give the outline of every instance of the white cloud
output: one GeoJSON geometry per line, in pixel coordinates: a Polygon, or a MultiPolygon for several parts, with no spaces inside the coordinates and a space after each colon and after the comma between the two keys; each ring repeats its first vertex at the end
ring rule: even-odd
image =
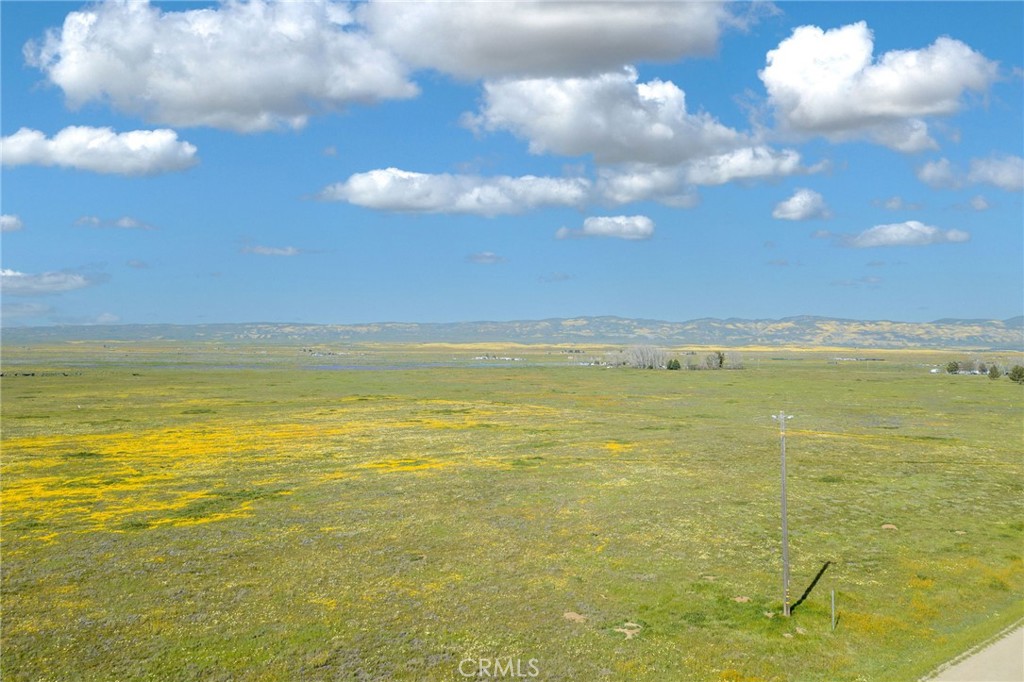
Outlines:
{"type": "Polygon", "coordinates": [[[242,248],[242,253],[266,256],[271,256],[288,257],[300,255],[302,251],[296,247],[292,246],[280,247],[273,247],[258,245],[249,245],[242,248]]]}
{"type": "Polygon", "coordinates": [[[673,166],[638,163],[599,168],[596,192],[600,199],[610,204],[622,204],[650,200],[678,208],[692,208],[701,201],[696,186],[720,185],[735,181],[770,180],[793,175],[819,172],[826,167],[823,163],[809,168],[802,165],[800,154],[792,150],[775,150],[768,147],[761,146],[742,148],[726,153],[692,160],[673,166]]]}
{"type": "Polygon", "coordinates": [[[23,222],[17,215],[3,214],[0,217],[0,232],[11,232],[23,229],[23,222]]]}
{"type": "Polygon", "coordinates": [[[1024,158],[1011,155],[993,155],[987,158],[970,160],[970,170],[965,174],[961,169],[954,166],[945,158],[925,163],[917,169],[917,176],[919,180],[935,188],[958,189],[967,184],[989,184],[1007,191],[1024,191],[1024,158]]]}
{"type": "Polygon", "coordinates": [[[923,121],[916,118],[904,121],[876,125],[868,131],[868,139],[894,150],[906,153],[915,153],[939,148],[938,144],[929,134],[928,125],[923,121]]]}
{"type": "Polygon", "coordinates": [[[630,240],[645,240],[651,238],[654,232],[654,223],[650,218],[640,215],[634,216],[624,216],[590,217],[585,219],[581,229],[570,229],[562,226],[556,233],[556,239],[595,237],[609,237],[630,240]]]}
{"type": "Polygon", "coordinates": [[[3,166],[32,165],[57,166],[108,174],[133,175],[150,175],[187,169],[197,163],[196,147],[190,143],[178,140],[176,132],[168,129],[140,130],[118,133],[109,128],[73,126],[63,129],[52,138],[48,138],[40,131],[24,128],[1,140],[3,166]]]}
{"type": "Polygon", "coordinates": [[[776,178],[798,174],[818,172],[824,168],[823,164],[808,168],[801,165],[801,158],[799,153],[793,150],[776,150],[763,146],[743,148],[723,154],[695,160],[684,166],[684,177],[690,183],[696,185],[719,185],[738,180],[758,180],[776,178]]]}
{"type": "Polygon", "coordinates": [[[748,143],[744,135],[721,124],[707,113],[687,114],[684,92],[673,83],[657,79],[639,84],[636,69],[630,68],[586,78],[548,78],[489,81],[484,83],[484,100],[479,115],[465,115],[463,123],[475,129],[506,130],[528,141],[530,152],[537,154],[549,152],[573,156],[591,154],[598,163],[642,162],[660,164],[675,164],[685,160],[728,151],[748,143]]]}
{"type": "Polygon", "coordinates": [[[774,208],[772,216],[777,219],[793,220],[795,221],[830,217],[830,212],[821,194],[812,190],[799,187],[791,197],[781,202],[774,208]]]}
{"type": "Polygon", "coordinates": [[[989,209],[990,205],[985,197],[981,195],[975,195],[969,202],[969,206],[976,211],[981,212],[989,209]]]}
{"type": "Polygon", "coordinates": [[[918,203],[908,202],[898,195],[895,195],[884,200],[878,201],[874,201],[875,205],[879,205],[888,210],[894,211],[905,210],[919,210],[923,207],[918,203]]]}
{"type": "Polygon", "coordinates": [[[700,197],[692,186],[686,185],[682,168],[655,166],[647,164],[631,164],[623,168],[598,168],[597,192],[604,201],[614,204],[625,204],[639,201],[652,200],[678,208],[692,208],[699,203],[700,197]]]}
{"type": "Polygon", "coordinates": [[[62,29],[48,31],[42,41],[25,45],[26,59],[63,90],[71,108],[93,101],[107,102],[117,109],[165,124],[184,126],[202,125],[247,132],[304,125],[313,112],[340,108],[352,102],[367,102],[416,96],[417,88],[407,80],[403,65],[356,26],[346,4],[321,0],[297,2],[226,2],[215,7],[182,11],[164,11],[145,2],[105,2],[67,14],[62,29]]]}
{"type": "Polygon", "coordinates": [[[682,56],[714,53],[722,26],[733,21],[721,2],[543,2],[525,0],[497,5],[487,2],[372,2],[359,9],[359,16],[370,28],[376,38],[409,63],[470,79],[511,76],[550,76],[587,75],[641,61],[676,61],[682,56]]]}
{"type": "Polygon", "coordinates": [[[122,229],[140,229],[149,230],[154,229],[153,226],[128,216],[124,216],[114,221],[112,226],[122,229]]]}
{"type": "Polygon", "coordinates": [[[937,188],[954,188],[958,187],[962,184],[962,180],[958,176],[960,175],[953,167],[948,159],[944,158],[935,161],[927,162],[918,168],[916,172],[917,178],[922,182],[930,186],[937,188]]]}
{"type": "Polygon", "coordinates": [[[124,216],[114,220],[103,220],[96,216],[83,216],[75,220],[74,225],[99,228],[133,229],[148,230],[152,230],[156,229],[153,225],[129,216],[124,216]]]}
{"type": "Polygon", "coordinates": [[[1019,191],[1024,190],[1024,158],[1017,156],[1005,155],[1001,156],[992,156],[986,159],[973,159],[970,163],[970,168],[967,178],[968,182],[989,184],[1008,191],[1019,191]]]}
{"type": "Polygon", "coordinates": [[[91,324],[104,325],[115,324],[121,321],[118,315],[109,312],[105,312],[98,315],[92,320],[91,324]]]}
{"type": "Polygon", "coordinates": [[[388,168],[354,174],[345,181],[327,187],[318,195],[322,199],[332,201],[345,201],[356,205],[382,210],[407,212],[471,214],[489,216],[519,213],[542,206],[581,206],[587,201],[591,189],[589,180],[578,178],[558,178],[529,176],[513,177],[505,176],[483,177],[473,175],[427,174],[388,168]]]}
{"type": "Polygon", "coordinates": [[[494,252],[487,251],[470,254],[467,258],[467,261],[474,264],[487,265],[502,263],[505,259],[494,252]]]}
{"type": "Polygon", "coordinates": [[[944,243],[954,243],[965,242],[970,239],[969,233],[955,229],[943,230],[933,226],[926,225],[918,221],[907,221],[901,223],[878,225],[856,235],[843,237],[841,241],[844,245],[856,248],[867,248],[887,246],[920,246],[944,243]]]}
{"type": "Polygon", "coordinates": [[[46,272],[38,274],[31,274],[19,272],[11,269],[1,269],[0,274],[0,287],[5,295],[28,296],[37,295],[56,294],[83,288],[95,283],[94,279],[81,274],[66,272],[46,272]]]}
{"type": "Polygon", "coordinates": [[[813,25],[800,27],[766,55],[766,67],[758,73],[766,87],[777,122],[783,129],[800,133],[819,134],[835,139],[864,137],[905,153],[937,148],[922,117],[951,114],[959,110],[966,91],[985,92],[997,76],[998,65],[959,41],[941,36],[931,45],[921,50],[893,50],[873,59],[874,37],[864,21],[826,31],[813,25]]]}

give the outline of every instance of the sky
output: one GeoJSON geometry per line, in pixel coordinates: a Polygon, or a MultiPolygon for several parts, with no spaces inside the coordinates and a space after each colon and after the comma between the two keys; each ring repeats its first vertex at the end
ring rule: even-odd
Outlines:
{"type": "Polygon", "coordinates": [[[1,2],[0,7],[0,133],[2,137],[0,208],[3,325],[265,322],[331,323],[519,320],[601,315],[681,321],[705,317],[767,319],[806,315],[875,320],[1004,319],[1024,313],[1024,3],[1018,2],[697,2],[285,2],[1,2]]]}

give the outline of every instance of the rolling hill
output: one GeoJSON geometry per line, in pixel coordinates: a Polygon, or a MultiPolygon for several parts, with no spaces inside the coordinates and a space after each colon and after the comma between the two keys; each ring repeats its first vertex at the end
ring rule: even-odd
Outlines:
{"type": "Polygon", "coordinates": [[[353,342],[484,342],[625,344],[747,346],[753,345],[814,347],[825,346],[872,348],[948,348],[1024,350],[1024,316],[1003,320],[976,320],[944,319],[924,323],[856,320],[803,316],[773,320],[720,319],[708,318],[679,322],[611,317],[583,317],[523,321],[436,323],[404,323],[392,322],[338,325],[263,323],[180,325],[118,325],[18,327],[3,329],[2,340],[4,345],[81,340],[155,340],[306,343],[353,342]]]}

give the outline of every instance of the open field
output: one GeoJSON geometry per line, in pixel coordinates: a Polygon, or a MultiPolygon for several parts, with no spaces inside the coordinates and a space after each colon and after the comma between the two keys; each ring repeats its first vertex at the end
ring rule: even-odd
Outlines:
{"type": "MultiPolygon", "coordinates": [[[[1024,389],[1006,379],[929,373],[929,367],[965,357],[958,352],[765,350],[745,352],[743,370],[668,372],[573,365],[609,349],[482,345],[322,347],[91,342],[5,349],[2,388],[2,674],[4,680],[124,679],[225,680],[364,679],[459,680],[483,659],[514,662],[519,673],[547,680],[912,681],[1024,615],[1024,389]],[[789,515],[794,600],[832,562],[790,619],[781,616],[778,427],[769,416],[781,410],[797,415],[788,425],[789,515]],[[840,623],[831,632],[828,594],[835,589],[840,623]],[[836,356],[873,357],[873,362],[833,361],[836,356]]],[[[1002,353],[1000,362],[1021,363],[1020,354],[1002,353]]]]}

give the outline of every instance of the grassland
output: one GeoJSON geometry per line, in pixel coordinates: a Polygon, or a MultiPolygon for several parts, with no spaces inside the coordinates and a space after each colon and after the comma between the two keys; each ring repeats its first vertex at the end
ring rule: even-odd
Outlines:
{"type": "Polygon", "coordinates": [[[85,343],[5,348],[2,387],[2,675],[4,680],[195,680],[460,679],[459,662],[484,658],[532,660],[544,680],[911,681],[1024,614],[1024,462],[1021,455],[1024,390],[1005,379],[928,374],[928,366],[962,358],[956,353],[850,352],[882,361],[835,363],[835,352],[765,350],[745,353],[746,370],[667,372],[575,366],[562,347],[354,346],[329,356],[294,347],[85,343]],[[797,415],[788,428],[790,530],[794,599],[830,561],[817,585],[787,620],[780,613],[778,430],[770,415],[782,409],[797,415]],[[523,362],[477,362],[481,354],[522,356],[523,362]],[[840,620],[831,631],[828,596],[835,589],[840,620]]]}

